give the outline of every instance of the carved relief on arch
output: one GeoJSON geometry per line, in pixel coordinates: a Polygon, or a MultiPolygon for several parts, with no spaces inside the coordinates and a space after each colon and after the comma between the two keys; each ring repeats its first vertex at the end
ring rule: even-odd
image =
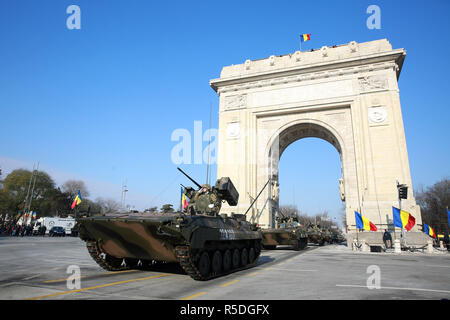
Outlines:
{"type": "Polygon", "coordinates": [[[356,41],[351,41],[349,45],[350,52],[353,53],[357,52],[358,50],[358,46],[356,41]]]}
{"type": "Polygon", "coordinates": [[[247,95],[245,94],[240,94],[238,95],[234,95],[225,97],[225,104],[224,102],[225,108],[226,110],[233,109],[244,108],[246,104],[247,100],[247,95]]]}
{"type": "Polygon", "coordinates": [[[368,108],[368,113],[369,123],[372,124],[382,124],[386,123],[387,119],[387,110],[385,106],[375,106],[368,108]]]}
{"type": "Polygon", "coordinates": [[[387,79],[383,78],[379,76],[367,76],[359,78],[358,79],[359,86],[361,92],[368,92],[373,91],[384,90],[388,88],[388,84],[387,79]]]}

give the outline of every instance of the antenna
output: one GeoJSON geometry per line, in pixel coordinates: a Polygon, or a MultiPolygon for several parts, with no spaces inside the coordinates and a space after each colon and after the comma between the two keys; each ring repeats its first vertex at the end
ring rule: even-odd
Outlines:
{"type": "Polygon", "coordinates": [[[268,179],[268,180],[264,186],[256,197],[251,204],[244,214],[245,215],[247,214],[250,209],[251,209],[253,205],[257,200],[270,181],[270,179],[268,179]]]}
{"type": "Polygon", "coordinates": [[[197,186],[199,189],[203,187],[193,179],[183,171],[183,170],[178,167],[176,168],[182,173],[197,186]]]}
{"type": "Polygon", "coordinates": [[[37,165],[38,166],[33,165],[33,170],[32,175],[31,175],[28,189],[27,196],[25,201],[24,212],[28,209],[28,211],[31,211],[31,204],[33,196],[36,180],[37,175],[39,166],[39,161],[37,165]],[[31,193],[30,190],[30,186],[31,188],[31,193]],[[32,188],[31,186],[32,184],[32,188]]]}
{"type": "Polygon", "coordinates": [[[127,181],[127,179],[125,179],[122,185],[122,191],[121,204],[121,208],[123,209],[125,208],[125,204],[126,192],[128,192],[127,185],[126,187],[127,181]]]}

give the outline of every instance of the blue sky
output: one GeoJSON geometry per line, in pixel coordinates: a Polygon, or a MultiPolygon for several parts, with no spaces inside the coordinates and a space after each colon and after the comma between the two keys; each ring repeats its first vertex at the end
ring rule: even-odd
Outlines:
{"type": "MultiPolygon", "coordinates": [[[[399,82],[404,124],[412,177],[414,187],[430,185],[449,174],[448,94],[449,48],[448,40],[450,1],[207,1],[201,2],[175,1],[23,0],[2,0],[0,4],[0,108],[1,114],[0,167],[7,173],[18,166],[32,168],[34,162],[40,161],[40,168],[50,172],[59,185],[69,178],[85,179],[92,195],[120,199],[121,183],[127,178],[128,189],[127,202],[141,209],[151,206],[178,202],[179,184],[188,182],[176,170],[176,165],[171,160],[171,151],[175,144],[170,138],[174,129],[183,128],[193,132],[194,120],[203,121],[203,130],[209,125],[209,103],[213,106],[212,127],[218,127],[218,97],[209,86],[209,79],[218,78],[222,67],[275,55],[291,53],[298,50],[298,33],[311,33],[311,41],[304,43],[303,50],[347,43],[353,40],[361,42],[387,38],[395,48],[406,48],[407,54],[399,82]],[[81,30],[68,30],[66,26],[66,7],[76,3],[81,9],[81,30]],[[381,30],[369,30],[366,26],[367,6],[377,4],[381,10],[381,30]]],[[[341,208],[336,181],[340,176],[339,154],[330,144],[316,139],[304,139],[295,143],[286,150],[280,161],[281,204],[296,203],[302,211],[313,213],[328,210],[332,216],[337,216],[341,208]]],[[[206,165],[183,165],[183,168],[199,180],[205,180],[206,165]]],[[[211,169],[215,178],[216,165],[211,169]]]]}

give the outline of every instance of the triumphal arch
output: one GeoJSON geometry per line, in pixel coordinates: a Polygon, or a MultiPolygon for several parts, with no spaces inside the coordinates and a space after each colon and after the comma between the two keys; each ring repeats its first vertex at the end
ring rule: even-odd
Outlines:
{"type": "MultiPolygon", "coordinates": [[[[268,180],[268,184],[247,216],[249,220],[259,223],[263,227],[272,227],[278,206],[278,183],[278,164],[283,151],[294,141],[307,137],[321,138],[332,144],[340,154],[342,173],[342,178],[336,182],[336,188],[345,204],[349,242],[356,233],[354,210],[360,212],[377,226],[379,230],[392,229],[392,206],[398,207],[397,181],[408,186],[408,199],[402,201],[402,207],[416,218],[415,232],[421,230],[420,208],[414,199],[399,94],[398,81],[406,54],[405,49],[394,49],[386,39],[361,43],[353,41],[348,44],[295,53],[256,60],[247,60],[241,64],[224,67],[218,79],[211,80],[210,84],[220,97],[218,152],[218,177],[227,176],[231,178],[240,194],[238,208],[224,206],[223,211],[243,213],[268,180]]],[[[373,237],[381,239],[379,233],[359,232],[358,236],[374,242],[373,237]]],[[[424,239],[416,232],[420,243],[424,239]]]]}

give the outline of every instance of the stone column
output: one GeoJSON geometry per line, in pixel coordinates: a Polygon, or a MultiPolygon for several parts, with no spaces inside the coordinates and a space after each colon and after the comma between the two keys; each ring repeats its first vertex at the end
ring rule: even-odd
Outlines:
{"type": "Polygon", "coordinates": [[[353,251],[358,251],[357,244],[358,244],[357,239],[353,239],[352,248],[353,251]]]}
{"type": "Polygon", "coordinates": [[[394,242],[394,249],[395,253],[401,253],[401,248],[400,241],[399,239],[395,239],[394,242]]]}
{"type": "Polygon", "coordinates": [[[362,242],[362,251],[364,252],[368,252],[370,251],[370,247],[366,242],[364,239],[362,242]]]}
{"type": "Polygon", "coordinates": [[[433,242],[430,238],[428,241],[427,239],[427,253],[433,253],[433,242]]]}

